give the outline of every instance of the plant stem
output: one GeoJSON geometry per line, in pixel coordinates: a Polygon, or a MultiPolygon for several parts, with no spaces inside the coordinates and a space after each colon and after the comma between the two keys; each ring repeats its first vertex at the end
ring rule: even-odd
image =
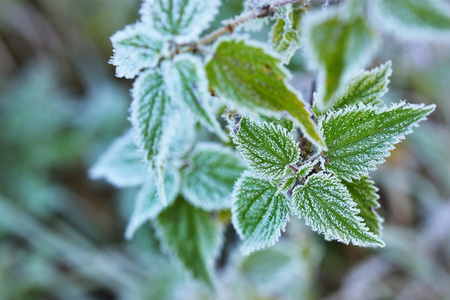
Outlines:
{"type": "Polygon", "coordinates": [[[279,7],[298,2],[303,0],[282,0],[277,2],[270,5],[267,5],[255,10],[243,13],[225,26],[216,30],[200,40],[196,42],[192,43],[181,44],[180,47],[187,47],[181,52],[190,52],[196,49],[200,45],[206,45],[211,43],[215,41],[219,37],[227,33],[232,33],[236,27],[244,23],[257,18],[265,17],[269,15],[273,8],[279,7]]]}

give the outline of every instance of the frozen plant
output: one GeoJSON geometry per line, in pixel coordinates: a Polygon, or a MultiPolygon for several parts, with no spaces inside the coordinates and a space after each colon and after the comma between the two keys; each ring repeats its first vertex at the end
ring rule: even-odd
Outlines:
{"type": "Polygon", "coordinates": [[[117,77],[136,78],[132,91],[133,100],[130,110],[131,130],[116,141],[91,170],[92,177],[106,179],[119,187],[141,186],[126,234],[129,240],[140,226],[151,220],[164,249],[175,257],[195,277],[214,286],[214,263],[224,242],[224,228],[230,220],[242,240],[242,253],[246,254],[273,245],[279,238],[290,218],[296,216],[327,239],[367,247],[382,247],[382,219],[374,209],[379,208],[377,190],[369,175],[390,153],[398,143],[435,109],[434,105],[399,103],[388,106],[383,103],[392,71],[390,62],[368,71],[363,70],[373,57],[378,44],[377,28],[399,28],[399,34],[407,38],[412,36],[401,32],[412,22],[424,32],[450,32],[450,16],[433,1],[425,0],[418,3],[403,0],[373,1],[348,0],[316,11],[309,8],[308,2],[297,0],[249,0],[245,5],[245,12],[231,20],[224,22],[225,26],[205,36],[199,37],[219,10],[220,0],[144,0],[141,10],[141,21],[113,35],[114,55],[110,62],[117,67],[117,77]],[[312,108],[288,82],[290,75],[285,66],[301,46],[310,69],[319,73],[312,108]],[[274,24],[267,43],[256,42],[236,30],[240,25],[258,18],[268,18],[274,24]],[[217,119],[222,114],[229,123],[226,127],[217,119]],[[366,18],[367,11],[376,11],[376,17],[366,18]],[[203,133],[203,128],[216,137],[203,133]]]}

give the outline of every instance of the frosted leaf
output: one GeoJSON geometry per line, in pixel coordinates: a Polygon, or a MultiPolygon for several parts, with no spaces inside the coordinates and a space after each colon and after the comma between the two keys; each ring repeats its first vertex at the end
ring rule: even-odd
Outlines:
{"type": "Polygon", "coordinates": [[[141,23],[127,26],[124,30],[119,31],[112,36],[111,39],[114,49],[114,54],[110,61],[112,65],[116,66],[116,76],[131,79],[135,77],[143,69],[155,67],[160,59],[166,54],[167,50],[166,44],[154,33],[141,23]]]}
{"type": "Polygon", "coordinates": [[[294,208],[294,213],[298,214],[313,230],[325,235],[330,240],[336,240],[346,244],[351,243],[358,246],[369,247],[384,247],[384,242],[370,232],[363,222],[362,218],[357,215],[361,212],[356,208],[356,204],[352,199],[350,194],[344,185],[341,184],[337,178],[331,175],[320,172],[312,175],[307,179],[304,185],[300,185],[293,190],[292,197],[294,208]]]}
{"type": "Polygon", "coordinates": [[[301,30],[301,23],[302,17],[305,11],[303,8],[297,9],[293,9],[292,5],[288,5],[282,8],[285,8],[280,11],[281,15],[279,19],[275,23],[272,28],[269,37],[269,41],[272,45],[273,49],[283,58],[283,63],[287,65],[294,54],[295,54],[296,50],[300,48],[301,44],[300,40],[301,30]]]}
{"type": "Polygon", "coordinates": [[[280,179],[287,175],[289,169],[289,165],[296,164],[299,159],[300,151],[297,144],[288,131],[279,125],[263,122],[260,124],[247,117],[243,117],[239,124],[230,124],[231,135],[237,148],[249,165],[250,168],[266,179],[280,179]]]}
{"type": "Polygon", "coordinates": [[[157,235],[161,241],[162,248],[168,252],[174,255],[184,268],[188,270],[194,277],[203,281],[211,286],[214,286],[214,262],[219,254],[223,241],[223,226],[211,218],[208,213],[189,204],[179,197],[173,204],[160,213],[155,222],[155,226],[157,235]]]}
{"type": "Polygon", "coordinates": [[[243,242],[241,250],[245,256],[254,251],[270,246],[277,242],[289,219],[289,212],[288,199],[282,194],[276,195],[277,189],[268,181],[257,177],[246,171],[236,184],[233,192],[232,213],[232,221],[233,225],[243,242]]]}
{"type": "Polygon", "coordinates": [[[362,103],[363,104],[371,104],[376,105],[382,103],[381,99],[388,91],[389,78],[392,73],[391,61],[388,62],[380,66],[369,71],[365,71],[356,76],[351,82],[344,94],[338,98],[333,107],[333,109],[341,108],[345,106],[362,103]]]}
{"type": "Polygon", "coordinates": [[[379,0],[377,1],[371,1],[371,7],[376,17],[375,25],[382,27],[397,34],[397,35],[411,39],[428,39],[433,38],[441,40],[450,37],[450,5],[441,0],[379,0]]]}
{"type": "Polygon", "coordinates": [[[182,191],[184,197],[192,204],[200,208],[207,210],[216,210],[231,208],[231,196],[234,184],[245,169],[245,165],[241,158],[234,152],[217,144],[207,143],[200,143],[196,148],[190,159],[188,168],[183,171],[184,183],[182,191]]]}
{"type": "MultiPolygon", "coordinates": [[[[154,219],[165,208],[159,199],[156,187],[155,177],[150,174],[145,179],[145,181],[138,194],[135,203],[133,212],[126,229],[125,235],[126,239],[131,239],[133,236],[135,231],[148,221],[154,219]]],[[[180,186],[180,177],[177,169],[168,167],[164,177],[164,186],[168,205],[171,205],[174,201],[178,194],[180,186]]]]}
{"type": "Polygon", "coordinates": [[[177,122],[173,119],[179,117],[179,114],[175,113],[175,109],[169,98],[162,74],[157,70],[150,70],[141,74],[134,83],[132,92],[133,100],[131,106],[131,120],[136,144],[143,153],[145,161],[149,163],[150,167],[155,173],[159,197],[163,204],[165,203],[164,178],[164,163],[168,150],[170,141],[174,135],[174,126],[177,122]]]}
{"type": "Polygon", "coordinates": [[[318,92],[315,96],[315,104],[321,114],[332,106],[333,99],[339,94],[354,72],[362,68],[371,58],[377,45],[377,41],[375,33],[369,25],[364,17],[353,16],[351,17],[347,16],[346,5],[338,9],[327,9],[327,11],[322,11],[306,15],[304,19],[303,26],[304,37],[303,42],[304,50],[312,69],[319,69],[318,88],[318,92]]]}
{"type": "Polygon", "coordinates": [[[152,28],[160,34],[164,39],[173,39],[180,43],[193,41],[205,29],[206,29],[217,13],[221,2],[220,0],[210,0],[206,1],[202,0],[144,0],[143,4],[140,11],[142,18],[144,24],[152,28]]]}
{"type": "Polygon", "coordinates": [[[384,162],[384,158],[390,155],[389,151],[395,148],[394,145],[404,139],[406,134],[411,133],[414,127],[435,109],[435,105],[426,106],[422,104],[418,105],[401,102],[388,108],[378,108],[371,105],[355,105],[334,111],[330,111],[324,116],[319,119],[319,124],[328,148],[324,153],[328,158],[328,162],[324,165],[325,169],[348,181],[368,175],[368,171],[375,170],[376,166],[384,162]]]}
{"type": "Polygon", "coordinates": [[[209,106],[210,97],[208,90],[208,84],[202,62],[197,58],[191,55],[186,54],[179,55],[172,61],[167,61],[163,62],[162,67],[165,82],[170,96],[174,102],[177,101],[191,111],[197,120],[210,131],[216,133],[222,140],[227,141],[227,135],[224,133],[209,106]]]}
{"type": "Polygon", "coordinates": [[[241,40],[223,39],[217,45],[213,55],[206,66],[206,73],[211,86],[217,94],[232,106],[237,106],[241,110],[260,113],[270,116],[276,116],[285,111],[290,115],[287,116],[299,126],[306,137],[313,143],[319,147],[323,147],[323,142],[312,119],[306,104],[301,100],[301,96],[293,90],[286,81],[288,75],[286,70],[282,67],[279,59],[274,56],[260,44],[245,42],[241,40]]]}
{"type": "Polygon", "coordinates": [[[148,172],[144,163],[142,155],[138,150],[133,140],[133,135],[129,132],[128,133],[115,140],[106,151],[89,171],[89,176],[94,179],[98,179],[103,178],[118,187],[135,186],[143,183],[144,179],[148,176],[148,172]]]}
{"type": "Polygon", "coordinates": [[[359,216],[363,219],[365,223],[371,232],[379,236],[381,235],[382,224],[383,220],[374,209],[381,207],[378,201],[379,197],[377,193],[378,189],[374,186],[374,182],[367,177],[364,177],[359,180],[353,180],[353,182],[343,181],[341,182],[344,184],[351,195],[352,199],[355,201],[360,212],[359,216]]]}

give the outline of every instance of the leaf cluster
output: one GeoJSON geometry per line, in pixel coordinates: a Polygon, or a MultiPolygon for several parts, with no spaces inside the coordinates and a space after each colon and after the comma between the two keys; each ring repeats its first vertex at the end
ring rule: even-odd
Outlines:
{"type": "MultiPolygon", "coordinates": [[[[213,263],[223,242],[223,224],[213,212],[231,209],[232,224],[243,241],[242,249],[245,254],[275,244],[292,215],[302,218],[313,230],[323,234],[326,239],[372,247],[384,246],[381,236],[381,217],[373,210],[379,207],[377,189],[368,176],[407,134],[436,107],[402,102],[387,107],[381,99],[386,93],[392,71],[390,62],[368,71],[361,71],[371,59],[378,43],[378,33],[365,14],[365,1],[349,1],[340,7],[311,13],[298,1],[247,1],[245,6],[251,10],[201,40],[199,36],[217,12],[221,1],[173,0],[144,0],[141,10],[142,21],[113,35],[114,55],[110,62],[117,67],[117,77],[136,78],[132,92],[131,131],[116,141],[90,172],[94,178],[102,177],[119,186],[141,186],[126,234],[129,239],[145,221],[152,220],[164,249],[171,253],[195,276],[213,285],[213,263]],[[302,44],[310,69],[318,72],[318,84],[312,109],[289,83],[290,73],[284,66],[302,44]],[[250,40],[242,34],[226,38],[219,37],[244,22],[259,17],[268,17],[274,22],[268,45],[250,40]],[[223,103],[226,107],[227,130],[216,118],[224,110],[223,103]],[[203,141],[207,131],[214,134],[214,143],[203,141]],[[232,150],[228,135],[244,160],[232,150]]],[[[437,11],[422,8],[434,5],[429,0],[423,4],[402,9],[411,19],[420,17],[418,11],[426,11],[430,16],[437,11]]],[[[389,17],[400,21],[408,19],[402,14],[390,13],[389,17]]],[[[392,5],[378,0],[377,9],[381,10],[392,5]]],[[[423,19],[422,26],[437,27],[436,23],[423,19]]],[[[393,5],[404,6],[397,0],[393,5]]]]}

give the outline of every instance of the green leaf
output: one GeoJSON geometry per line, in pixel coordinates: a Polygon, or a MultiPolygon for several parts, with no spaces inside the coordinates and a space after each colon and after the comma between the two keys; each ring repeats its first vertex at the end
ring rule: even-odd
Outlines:
{"type": "Polygon", "coordinates": [[[111,39],[114,49],[114,54],[110,61],[112,65],[116,66],[116,76],[130,79],[135,77],[143,69],[155,67],[160,59],[167,54],[167,46],[160,38],[142,24],[138,23],[126,27],[122,30],[114,34],[111,39]]]}
{"type": "Polygon", "coordinates": [[[444,33],[448,37],[450,30],[450,6],[442,1],[432,0],[379,0],[373,2],[373,10],[378,21],[374,23],[402,36],[417,39],[430,38],[430,37],[442,39],[444,33]]]}
{"type": "Polygon", "coordinates": [[[411,133],[414,127],[435,109],[435,105],[424,106],[426,105],[407,104],[403,102],[387,108],[380,109],[370,105],[349,106],[344,109],[329,112],[318,121],[329,150],[323,153],[328,157],[328,161],[325,165],[325,169],[348,181],[368,175],[368,171],[375,170],[377,165],[384,162],[384,158],[390,155],[389,151],[395,148],[394,145],[404,139],[406,134],[411,133]]]}
{"type": "Polygon", "coordinates": [[[231,196],[234,184],[245,169],[245,165],[237,154],[217,144],[202,143],[204,144],[198,144],[190,160],[189,166],[184,173],[185,182],[182,191],[185,198],[191,203],[196,206],[206,210],[215,210],[231,208],[231,196]]]}
{"type": "Polygon", "coordinates": [[[323,234],[328,238],[347,244],[350,242],[355,245],[366,247],[383,247],[384,243],[376,236],[369,232],[362,219],[358,215],[360,211],[356,208],[356,204],[352,199],[350,194],[344,185],[334,176],[320,172],[312,175],[307,179],[304,185],[300,185],[294,189],[292,197],[294,204],[296,214],[305,219],[306,224],[316,231],[323,234]]]}
{"type": "MultiPolygon", "coordinates": [[[[164,209],[164,206],[159,199],[155,181],[155,177],[150,173],[145,179],[145,181],[138,194],[135,202],[134,209],[126,229],[125,235],[126,239],[131,239],[137,229],[141,227],[144,223],[157,217],[160,212],[164,209]]],[[[167,204],[171,205],[178,195],[180,188],[180,176],[177,169],[173,167],[170,167],[165,174],[164,179],[164,187],[167,199],[167,204]]]]}
{"type": "Polygon", "coordinates": [[[281,234],[281,230],[284,230],[289,217],[289,210],[288,199],[282,194],[276,195],[277,189],[268,181],[257,177],[246,171],[236,184],[233,195],[232,212],[232,222],[236,230],[243,241],[241,249],[244,254],[247,255],[252,252],[272,245],[278,240],[281,234]]]}
{"type": "Polygon", "coordinates": [[[164,188],[164,163],[168,150],[170,141],[174,134],[174,124],[176,124],[173,119],[177,117],[174,106],[171,102],[161,72],[157,70],[150,70],[140,75],[135,82],[132,90],[133,100],[131,106],[131,122],[133,126],[135,141],[139,148],[144,154],[144,158],[155,172],[156,179],[159,197],[163,204],[166,200],[164,188]]]}
{"type": "Polygon", "coordinates": [[[108,149],[100,158],[93,167],[89,171],[90,178],[97,179],[104,178],[111,183],[118,187],[135,186],[143,183],[144,178],[148,176],[149,172],[147,171],[146,166],[143,162],[143,157],[141,152],[140,154],[133,140],[133,136],[130,131],[128,133],[117,139],[112,143],[108,149]]]}
{"type": "Polygon", "coordinates": [[[211,219],[208,213],[189,204],[179,197],[173,204],[160,213],[155,222],[156,231],[161,241],[163,249],[173,254],[181,263],[194,277],[203,281],[212,287],[214,285],[213,272],[214,262],[220,251],[223,240],[223,226],[211,219]]]}
{"type": "Polygon", "coordinates": [[[204,68],[200,60],[193,56],[185,54],[177,56],[173,61],[167,61],[163,62],[162,67],[165,82],[167,86],[169,94],[173,101],[177,101],[191,111],[194,117],[202,123],[208,130],[216,133],[222,140],[227,141],[227,136],[221,128],[219,123],[215,118],[208,105],[210,98],[208,90],[208,85],[204,68]]]}
{"type": "MultiPolygon", "coordinates": [[[[320,112],[322,113],[329,109],[333,104],[333,100],[340,92],[352,75],[366,64],[371,58],[377,43],[376,35],[372,28],[369,26],[364,17],[350,17],[346,16],[346,12],[342,10],[330,10],[327,12],[324,11],[312,14],[306,16],[303,24],[304,36],[304,48],[312,68],[320,70],[318,81],[319,90],[315,97],[315,104],[320,112]]],[[[340,9],[346,9],[345,5],[340,9]]]]}
{"type": "Polygon", "coordinates": [[[202,0],[144,0],[142,7],[140,11],[142,17],[143,23],[158,32],[164,38],[170,40],[175,40],[180,43],[193,41],[209,24],[217,13],[221,2],[220,0],[210,0],[206,1],[202,0]]]}
{"type": "Polygon", "coordinates": [[[303,8],[299,9],[293,9],[291,5],[287,5],[281,12],[281,17],[275,23],[270,33],[270,41],[274,50],[283,58],[283,63],[288,64],[290,60],[295,53],[297,49],[301,46],[300,38],[301,30],[301,20],[303,15],[305,11],[303,8]]]}
{"type": "Polygon", "coordinates": [[[289,117],[299,126],[307,138],[318,147],[322,147],[323,143],[309,112],[300,95],[293,90],[286,82],[287,76],[285,69],[281,67],[280,60],[272,56],[262,47],[254,43],[249,44],[239,40],[223,40],[218,43],[214,54],[206,66],[206,73],[211,86],[218,94],[232,105],[241,109],[273,116],[285,111],[289,113],[289,117]]]}
{"type": "Polygon", "coordinates": [[[234,142],[244,158],[248,163],[250,168],[259,174],[264,178],[269,179],[280,179],[284,177],[289,169],[289,165],[298,163],[300,151],[296,142],[286,129],[278,125],[264,122],[260,124],[247,117],[243,117],[239,124],[234,125],[234,128],[231,128],[231,133],[234,142]]]}
{"type": "Polygon", "coordinates": [[[376,105],[382,103],[381,99],[388,91],[389,78],[392,73],[391,62],[389,61],[381,66],[368,71],[365,71],[354,78],[345,92],[334,104],[333,109],[342,108],[346,106],[362,103],[363,104],[371,104],[376,105]]]}
{"type": "Polygon", "coordinates": [[[353,182],[343,181],[342,182],[347,189],[351,195],[352,199],[357,203],[357,207],[360,211],[359,215],[364,221],[370,231],[378,236],[382,235],[381,234],[382,225],[383,219],[375,211],[375,209],[380,207],[378,201],[379,197],[377,193],[378,189],[374,186],[374,182],[367,177],[364,177],[359,180],[353,180],[353,182]]]}

